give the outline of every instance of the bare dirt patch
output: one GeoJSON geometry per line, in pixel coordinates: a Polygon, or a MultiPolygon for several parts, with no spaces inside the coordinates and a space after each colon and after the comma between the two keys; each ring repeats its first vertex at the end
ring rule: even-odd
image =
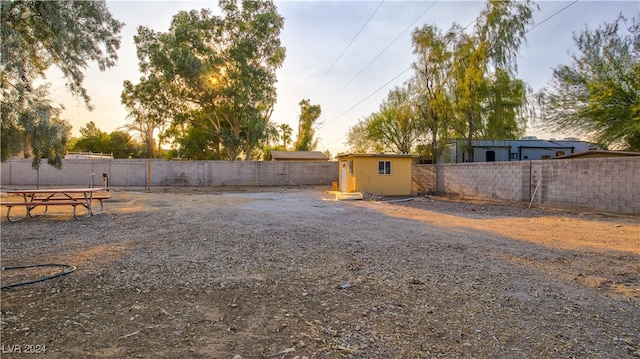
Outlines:
{"type": "MultiPolygon", "coordinates": [[[[192,358],[561,358],[640,358],[640,218],[528,209],[526,205],[427,197],[402,202],[356,201],[335,202],[320,188],[158,188],[151,192],[113,191],[105,214],[76,221],[65,211],[13,223],[1,222],[2,266],[60,262],[77,267],[73,273],[45,282],[1,290],[1,325],[2,357],[23,357],[30,344],[46,349],[42,357],[63,358],[105,357],[192,358]]],[[[36,273],[9,274],[2,270],[2,286],[36,273]]]]}

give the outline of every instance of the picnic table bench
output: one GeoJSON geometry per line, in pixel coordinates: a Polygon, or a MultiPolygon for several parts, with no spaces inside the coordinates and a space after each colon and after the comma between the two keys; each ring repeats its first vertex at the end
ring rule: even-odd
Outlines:
{"type": "Polygon", "coordinates": [[[7,212],[6,217],[9,222],[13,222],[19,219],[27,218],[32,216],[32,210],[38,207],[45,207],[43,214],[46,214],[49,206],[69,206],[73,207],[73,215],[76,220],[79,220],[77,213],[77,207],[80,206],[87,208],[88,212],[87,217],[98,214],[103,213],[104,207],[103,201],[112,197],[107,194],[93,194],[100,191],[105,191],[101,188],[73,188],[69,189],[57,189],[17,190],[7,191],[8,194],[22,195],[23,201],[3,202],[1,204],[7,207],[7,212]],[[25,207],[26,210],[25,217],[11,219],[11,209],[18,206],[25,207]],[[100,211],[94,213],[92,203],[94,199],[100,202],[100,211]]]}

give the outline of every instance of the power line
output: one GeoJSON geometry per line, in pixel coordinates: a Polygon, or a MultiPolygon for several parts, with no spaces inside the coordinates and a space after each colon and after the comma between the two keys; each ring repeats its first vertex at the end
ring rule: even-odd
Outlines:
{"type": "Polygon", "coordinates": [[[392,82],[394,81],[408,71],[411,70],[412,66],[409,66],[409,67],[384,84],[382,85],[364,98],[355,104],[350,107],[339,115],[337,116],[333,119],[317,127],[317,130],[336,120],[342,116],[368,99],[376,93],[392,82]]]}
{"type": "Polygon", "coordinates": [[[561,9],[555,13],[546,18],[542,21],[539,23],[528,29],[525,33],[527,33],[531,31],[557,15],[573,5],[580,1],[581,0],[576,0],[561,9]]]}
{"type": "Polygon", "coordinates": [[[379,53],[366,65],[355,75],[333,95],[322,104],[323,107],[334,98],[352,82],[361,74],[372,64],[385,52],[405,33],[421,18],[440,0],[436,0],[425,10],[408,26],[379,53]]]}
{"type": "Polygon", "coordinates": [[[384,2],[384,0],[382,0],[378,6],[362,26],[358,32],[354,36],[349,43],[343,50],[330,67],[324,74],[322,77],[311,90],[309,94],[312,94],[318,86],[319,86],[341,58],[350,47],[358,36],[378,11],[384,2]]]}

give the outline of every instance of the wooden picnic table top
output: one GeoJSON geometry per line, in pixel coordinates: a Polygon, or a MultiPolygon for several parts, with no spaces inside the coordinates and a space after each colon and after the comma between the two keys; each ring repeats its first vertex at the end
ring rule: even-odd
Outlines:
{"type": "Polygon", "coordinates": [[[62,188],[40,189],[31,189],[9,190],[6,191],[7,194],[41,194],[45,193],[49,194],[54,193],[90,193],[102,191],[106,189],[99,187],[94,187],[90,188],[62,188]]]}

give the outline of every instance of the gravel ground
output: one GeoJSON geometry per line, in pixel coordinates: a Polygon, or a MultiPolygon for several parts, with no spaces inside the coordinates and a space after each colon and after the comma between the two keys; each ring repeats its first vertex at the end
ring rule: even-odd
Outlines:
{"type": "MultiPolygon", "coordinates": [[[[22,357],[39,349],[40,357],[67,358],[365,358],[640,358],[640,218],[526,208],[527,205],[421,196],[410,200],[377,198],[361,201],[334,201],[324,188],[301,188],[155,188],[151,193],[113,190],[105,214],[75,221],[63,208],[54,208],[54,213],[13,223],[1,222],[1,257],[3,266],[54,263],[76,266],[76,272],[46,281],[0,291],[2,358],[22,357]]],[[[2,270],[2,286],[52,273],[61,268],[2,270]]]]}

